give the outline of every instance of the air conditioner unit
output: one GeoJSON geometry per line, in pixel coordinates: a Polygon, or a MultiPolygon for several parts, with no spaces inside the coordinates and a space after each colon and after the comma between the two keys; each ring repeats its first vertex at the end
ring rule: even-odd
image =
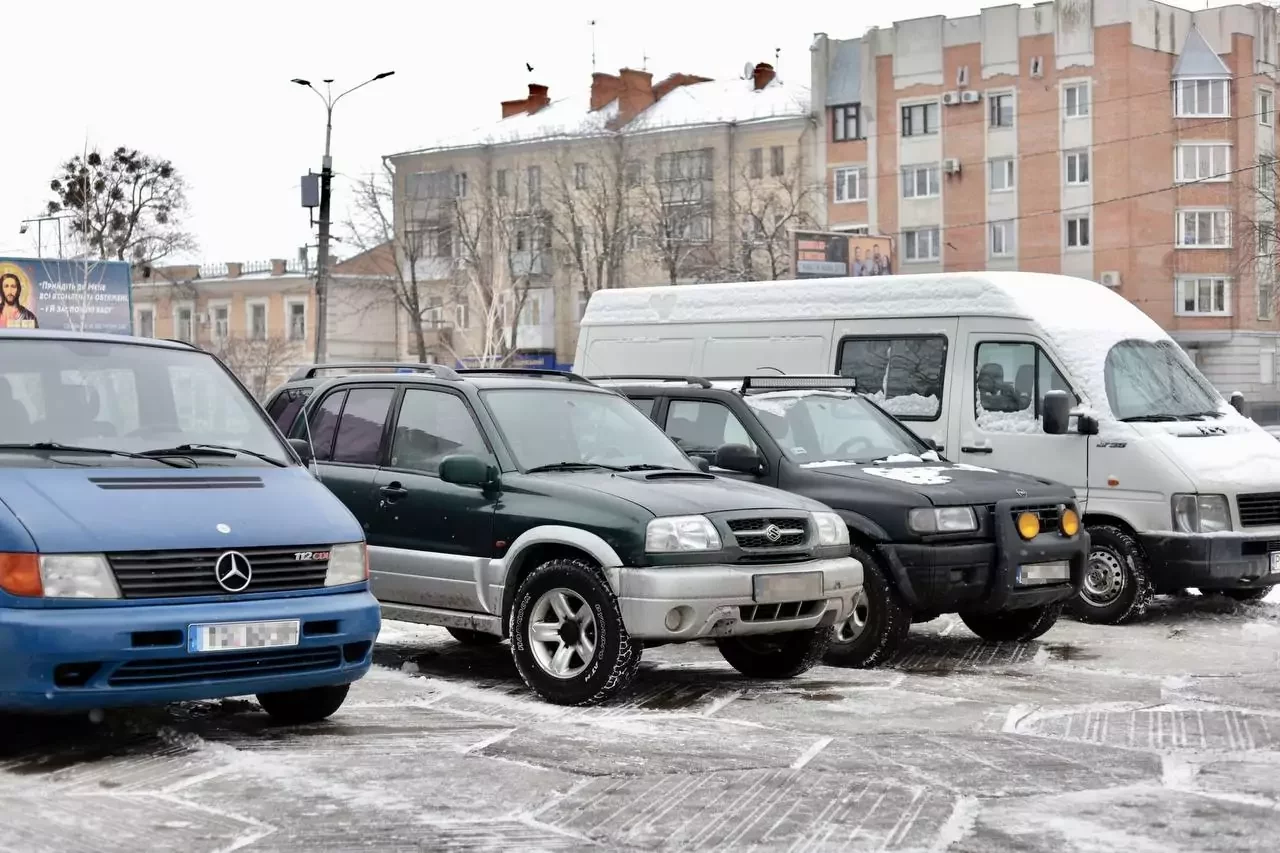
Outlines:
{"type": "Polygon", "coordinates": [[[942,96],[942,103],[949,106],[959,104],[960,102],[960,93],[955,91],[950,91],[948,92],[944,92],[942,96]]]}
{"type": "Polygon", "coordinates": [[[981,99],[981,93],[974,90],[966,90],[961,93],[961,99],[962,103],[978,103],[981,99]]]}
{"type": "Polygon", "coordinates": [[[1044,60],[1043,56],[1036,56],[1031,59],[1030,64],[1030,76],[1033,78],[1039,78],[1043,77],[1043,72],[1044,60]]]}
{"type": "Polygon", "coordinates": [[[1099,282],[1103,285],[1110,288],[1116,288],[1120,286],[1121,282],[1121,275],[1119,271],[1103,271],[1100,276],[1099,282]]]}
{"type": "Polygon", "coordinates": [[[961,173],[961,161],[956,158],[948,158],[942,161],[943,172],[949,175],[961,173]]]}
{"type": "Polygon", "coordinates": [[[969,81],[969,71],[968,66],[960,66],[957,71],[957,86],[962,87],[967,86],[969,81]]]}

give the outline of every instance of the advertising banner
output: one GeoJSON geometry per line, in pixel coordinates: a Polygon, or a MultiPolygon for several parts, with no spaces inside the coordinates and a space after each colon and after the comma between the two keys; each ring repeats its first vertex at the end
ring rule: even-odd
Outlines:
{"type": "Polygon", "coordinates": [[[855,235],[839,232],[809,232],[799,231],[794,234],[793,266],[794,278],[856,277],[893,274],[894,262],[894,241],[890,237],[874,235],[855,235]]]}
{"type": "Polygon", "coordinates": [[[0,257],[0,328],[29,328],[121,334],[132,334],[131,268],[128,262],[9,258],[0,257]]]}

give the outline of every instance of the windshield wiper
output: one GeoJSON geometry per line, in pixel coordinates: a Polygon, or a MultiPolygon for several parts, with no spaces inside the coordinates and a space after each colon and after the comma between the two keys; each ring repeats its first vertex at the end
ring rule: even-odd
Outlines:
{"type": "Polygon", "coordinates": [[[1202,417],[1220,418],[1224,416],[1222,412],[1217,410],[1208,410],[1196,412],[1188,413],[1182,416],[1188,418],[1204,418],[1202,417]]]}
{"type": "Polygon", "coordinates": [[[566,471],[600,469],[620,472],[628,470],[625,468],[597,463],[563,461],[533,467],[525,470],[525,473],[534,473],[552,471],[566,471]]]}
{"type": "Polygon", "coordinates": [[[645,463],[634,464],[623,466],[622,470],[629,471],[688,471],[688,469],[677,468],[673,466],[645,463]]]}
{"type": "Polygon", "coordinates": [[[65,453],[81,453],[114,456],[159,462],[168,466],[187,469],[195,466],[194,460],[190,465],[184,464],[168,459],[154,457],[146,454],[112,449],[73,445],[69,445],[47,441],[28,443],[8,443],[0,444],[0,451],[9,450],[24,450],[53,451],[65,453]]]}
{"type": "Polygon", "coordinates": [[[161,448],[144,451],[138,454],[141,458],[158,458],[177,455],[190,455],[194,454],[232,458],[238,455],[247,455],[258,459],[277,467],[289,467],[287,463],[256,451],[219,444],[196,443],[180,445],[170,448],[161,448]]]}
{"type": "Polygon", "coordinates": [[[1171,422],[1180,420],[1184,416],[1169,414],[1151,414],[1147,415],[1141,415],[1122,418],[1119,421],[1128,423],[1135,422],[1171,422]]]}

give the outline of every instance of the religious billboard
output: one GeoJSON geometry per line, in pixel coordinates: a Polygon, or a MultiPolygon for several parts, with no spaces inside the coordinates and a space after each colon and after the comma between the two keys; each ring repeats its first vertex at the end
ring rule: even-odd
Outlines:
{"type": "Polygon", "coordinates": [[[0,257],[0,329],[44,329],[121,334],[132,334],[131,268],[128,262],[14,258],[0,257]]]}

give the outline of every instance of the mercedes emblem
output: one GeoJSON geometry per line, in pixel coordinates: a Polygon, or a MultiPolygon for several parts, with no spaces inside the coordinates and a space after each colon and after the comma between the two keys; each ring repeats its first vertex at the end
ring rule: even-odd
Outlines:
{"type": "Polygon", "coordinates": [[[1028,493],[1024,490],[1020,488],[1016,488],[1015,492],[1018,497],[1022,497],[1024,498],[1028,496],[1028,493]]]}
{"type": "Polygon", "coordinates": [[[220,555],[215,563],[214,569],[215,579],[221,587],[229,592],[235,593],[244,591],[249,585],[252,577],[252,568],[247,558],[241,553],[234,551],[228,551],[220,555]]]}

